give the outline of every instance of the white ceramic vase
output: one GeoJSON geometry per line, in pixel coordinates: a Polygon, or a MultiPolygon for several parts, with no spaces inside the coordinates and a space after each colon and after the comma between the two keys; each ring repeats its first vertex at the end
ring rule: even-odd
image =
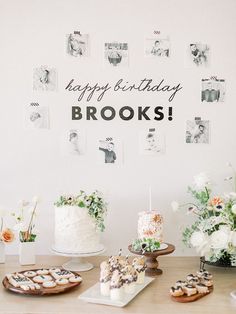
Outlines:
{"type": "Polygon", "coordinates": [[[35,242],[20,242],[19,251],[19,261],[21,265],[33,265],[36,263],[35,248],[35,242]]]}
{"type": "Polygon", "coordinates": [[[3,263],[5,263],[5,243],[2,241],[0,241],[0,264],[3,263]]]}

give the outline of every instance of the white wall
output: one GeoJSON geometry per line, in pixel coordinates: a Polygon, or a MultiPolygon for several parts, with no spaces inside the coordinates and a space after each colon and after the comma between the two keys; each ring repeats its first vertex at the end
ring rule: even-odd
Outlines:
{"type": "MultiPolygon", "coordinates": [[[[104,191],[109,202],[109,212],[106,231],[103,237],[109,253],[115,252],[121,247],[125,248],[136,235],[137,213],[148,208],[148,186],[153,185],[153,205],[163,213],[165,221],[165,240],[177,245],[176,254],[191,254],[190,250],[183,250],[180,238],[180,228],[191,219],[184,214],[173,215],[170,204],[173,199],[186,200],[186,187],[192,180],[192,176],[201,171],[206,171],[219,183],[229,172],[225,165],[228,160],[236,164],[235,120],[236,110],[235,106],[236,92],[235,86],[236,52],[235,35],[236,25],[235,14],[236,0],[200,0],[196,1],[186,0],[148,0],[144,1],[112,0],[20,0],[0,0],[0,129],[0,202],[10,211],[15,210],[18,199],[27,199],[36,194],[41,197],[39,225],[38,253],[50,254],[50,248],[53,242],[53,203],[61,192],[98,189],[104,191]],[[71,105],[77,104],[75,95],[65,92],[64,87],[72,77],[82,82],[112,82],[121,77],[131,81],[137,81],[146,76],[158,81],[161,76],[170,82],[181,82],[183,89],[173,101],[174,121],[137,121],[137,119],[127,122],[118,119],[111,122],[97,121],[71,121],[71,105]],[[115,131],[124,140],[124,165],[120,167],[111,167],[99,166],[92,162],[65,157],[60,154],[60,137],[66,130],[79,127],[87,130],[88,148],[94,136],[115,131]],[[166,154],[156,157],[142,157],[138,155],[138,145],[137,132],[146,127],[156,127],[166,134],[166,154]],[[22,125],[22,107],[33,100],[49,106],[51,118],[51,130],[25,131],[22,125]],[[144,58],[143,51],[144,38],[152,33],[155,29],[170,36],[172,48],[171,59],[165,62],[144,58]],[[128,42],[130,46],[130,68],[103,69],[103,42],[112,40],[128,42]],[[225,103],[211,104],[200,104],[200,79],[213,74],[226,79],[227,91],[225,103]],[[212,50],[211,67],[207,69],[184,69],[184,60],[186,45],[193,41],[201,41],[209,44],[212,50]],[[78,30],[90,34],[91,44],[91,57],[85,60],[69,59],[65,54],[65,34],[78,30]],[[185,143],[185,121],[196,116],[211,120],[211,143],[207,145],[190,145],[185,143]],[[32,92],[32,67],[48,65],[58,68],[59,80],[58,92],[32,92]]],[[[109,94],[100,104],[92,103],[96,106],[112,105],[117,108],[127,104],[135,108],[139,105],[160,105],[160,95],[127,94],[109,94]]],[[[17,244],[15,243],[8,248],[9,253],[17,253],[17,244]]],[[[227,185],[220,185],[221,190],[227,190],[227,185]]]]}

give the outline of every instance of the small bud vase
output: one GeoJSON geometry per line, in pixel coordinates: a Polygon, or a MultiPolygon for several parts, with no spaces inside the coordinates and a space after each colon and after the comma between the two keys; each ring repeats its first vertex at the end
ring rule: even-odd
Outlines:
{"type": "Polygon", "coordinates": [[[35,242],[20,242],[19,251],[19,261],[21,265],[33,265],[36,263],[35,248],[35,242]]]}
{"type": "Polygon", "coordinates": [[[0,241],[0,264],[5,263],[5,243],[2,241],[0,241]]]}

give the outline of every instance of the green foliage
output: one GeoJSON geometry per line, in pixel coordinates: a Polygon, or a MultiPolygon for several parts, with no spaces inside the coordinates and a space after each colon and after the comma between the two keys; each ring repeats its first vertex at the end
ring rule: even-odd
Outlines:
{"type": "Polygon", "coordinates": [[[193,189],[190,187],[188,187],[188,192],[192,194],[192,196],[196,199],[199,204],[204,206],[205,204],[206,206],[209,200],[210,194],[211,191],[206,187],[205,186],[205,190],[197,191],[193,189]]]}
{"type": "Polygon", "coordinates": [[[137,251],[148,252],[153,252],[160,248],[160,242],[156,241],[155,239],[149,238],[144,238],[142,239],[136,239],[132,244],[132,248],[133,250],[139,252],[137,251]]]}
{"type": "Polygon", "coordinates": [[[107,204],[101,195],[98,191],[95,191],[89,195],[87,195],[84,191],[80,191],[80,192],[81,193],[76,196],[60,196],[59,200],[54,203],[55,207],[70,206],[77,206],[81,208],[87,208],[89,216],[90,215],[95,220],[96,226],[99,230],[103,232],[105,229],[104,218],[107,212],[107,204]]]}
{"type": "Polygon", "coordinates": [[[35,240],[37,236],[36,234],[31,234],[33,233],[28,234],[28,236],[26,236],[26,233],[28,232],[20,231],[19,236],[20,242],[35,242],[35,240]]]}

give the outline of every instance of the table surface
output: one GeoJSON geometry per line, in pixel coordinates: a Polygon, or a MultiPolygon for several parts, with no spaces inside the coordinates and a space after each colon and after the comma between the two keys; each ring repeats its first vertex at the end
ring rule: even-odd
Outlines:
{"type": "MultiPolygon", "coordinates": [[[[0,303],[0,313],[9,314],[27,314],[50,314],[55,313],[59,314],[68,313],[92,314],[135,313],[145,314],[148,313],[163,314],[204,313],[225,314],[236,313],[236,301],[230,297],[230,292],[236,289],[236,269],[232,269],[219,268],[206,265],[206,269],[214,275],[214,292],[196,302],[181,304],[171,300],[169,294],[169,289],[177,280],[185,278],[187,274],[192,273],[199,269],[199,257],[175,257],[167,256],[158,258],[163,274],[159,276],[130,303],[125,308],[117,308],[109,306],[90,304],[78,299],[79,295],[97,282],[99,278],[99,263],[107,258],[101,256],[97,257],[91,257],[86,259],[95,265],[94,269],[87,272],[82,272],[83,282],[81,286],[68,293],[55,296],[42,297],[17,295],[8,291],[7,292],[1,284],[0,303]]],[[[37,265],[24,267],[19,266],[18,257],[14,256],[7,256],[6,263],[0,265],[0,277],[2,281],[5,274],[26,269],[43,268],[62,265],[68,258],[57,256],[37,256],[37,265]]]]}

